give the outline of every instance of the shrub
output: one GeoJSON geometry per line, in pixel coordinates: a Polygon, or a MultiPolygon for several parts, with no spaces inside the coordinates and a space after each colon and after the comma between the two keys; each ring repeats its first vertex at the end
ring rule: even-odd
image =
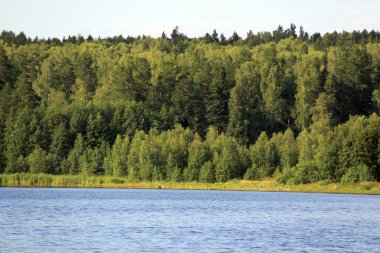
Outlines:
{"type": "Polygon", "coordinates": [[[31,154],[30,153],[27,159],[27,160],[30,170],[31,173],[51,173],[54,171],[52,167],[51,169],[52,161],[51,156],[39,146],[37,145],[31,154]]]}
{"type": "Polygon", "coordinates": [[[246,172],[244,176],[244,179],[247,180],[256,180],[261,178],[259,174],[259,171],[256,165],[254,164],[252,164],[252,165],[246,172]]]}
{"type": "Polygon", "coordinates": [[[321,187],[322,186],[325,186],[333,183],[334,181],[330,179],[326,179],[320,182],[321,187]]]}
{"type": "Polygon", "coordinates": [[[319,174],[318,172],[318,168],[315,162],[311,161],[306,161],[308,162],[302,162],[291,168],[285,168],[282,173],[278,174],[277,178],[276,176],[276,181],[283,184],[287,183],[296,184],[304,184],[317,181],[320,180],[319,174]]]}
{"type": "Polygon", "coordinates": [[[290,180],[294,175],[295,171],[295,167],[291,167],[293,168],[285,168],[282,172],[282,173],[277,174],[277,176],[275,178],[276,181],[280,183],[285,184],[290,181],[290,180]]]}
{"type": "Polygon", "coordinates": [[[211,183],[215,182],[215,170],[213,165],[211,161],[208,161],[204,163],[200,170],[199,181],[202,182],[207,182],[211,183]]]}
{"type": "Polygon", "coordinates": [[[355,167],[350,167],[347,171],[343,176],[341,180],[341,183],[344,184],[353,183],[357,183],[360,181],[370,181],[374,180],[374,178],[370,172],[368,166],[362,163],[355,167]]]}
{"type": "Polygon", "coordinates": [[[19,156],[18,158],[11,161],[8,161],[8,164],[6,168],[5,169],[5,173],[13,173],[24,172],[28,172],[29,170],[29,165],[27,160],[28,159],[22,156],[19,156]]]}
{"type": "Polygon", "coordinates": [[[307,161],[309,162],[303,162],[296,165],[296,168],[293,180],[295,184],[303,184],[317,181],[321,178],[319,178],[318,168],[315,162],[311,161],[307,161]]]}
{"type": "MultiPolygon", "coordinates": [[[[113,178],[109,181],[112,183],[119,184],[123,184],[124,182],[124,180],[119,178],[113,178]]],[[[101,183],[103,183],[102,181],[101,183]]]]}

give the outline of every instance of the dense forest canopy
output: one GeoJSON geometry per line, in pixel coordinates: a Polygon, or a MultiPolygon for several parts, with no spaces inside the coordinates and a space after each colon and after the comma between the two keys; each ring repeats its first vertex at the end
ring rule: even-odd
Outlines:
{"type": "Polygon", "coordinates": [[[292,24],[287,30],[281,27],[272,32],[248,33],[244,39],[235,33],[229,38],[215,31],[200,38],[190,38],[179,32],[177,26],[169,36],[163,33],[160,38],[142,37],[85,38],[79,35],[61,39],[30,39],[24,33],[2,32],[0,38],[0,173],[28,172],[39,173],[127,176],[130,180],[163,180],[216,182],[237,178],[256,179],[273,176],[281,182],[304,183],[321,180],[351,182],[380,179],[380,32],[370,31],[339,32],[311,35],[292,24]]]}

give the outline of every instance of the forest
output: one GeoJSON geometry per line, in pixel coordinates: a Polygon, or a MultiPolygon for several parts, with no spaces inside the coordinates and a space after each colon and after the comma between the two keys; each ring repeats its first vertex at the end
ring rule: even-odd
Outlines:
{"type": "Polygon", "coordinates": [[[107,175],[127,178],[132,181],[179,181],[224,182],[234,179],[258,180],[271,177],[282,183],[296,184],[323,181],[329,182],[356,183],[362,181],[380,181],[380,33],[373,31],[336,32],[311,35],[291,24],[289,28],[279,27],[271,32],[248,33],[244,38],[234,32],[229,38],[215,31],[198,38],[189,38],[175,27],[170,35],[163,34],[158,39],[149,36],[96,38],[78,35],[65,38],[32,39],[21,33],[3,31],[0,36],[0,173],[39,173],[85,175],[107,175]]]}

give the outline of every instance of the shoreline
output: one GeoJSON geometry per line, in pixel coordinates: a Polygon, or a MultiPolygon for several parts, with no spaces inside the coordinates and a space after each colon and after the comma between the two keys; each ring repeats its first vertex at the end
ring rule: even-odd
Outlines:
{"type": "Polygon", "coordinates": [[[133,182],[123,177],[99,176],[67,175],[35,174],[21,173],[16,174],[0,174],[0,187],[8,187],[65,188],[104,188],[137,189],[151,189],[174,190],[219,190],[242,191],[279,192],[292,192],[315,193],[346,194],[355,194],[380,195],[380,182],[362,182],[354,184],[327,183],[319,182],[295,185],[281,184],[272,179],[251,181],[245,180],[234,180],[222,183],[220,182],[213,183],[191,182],[151,181],[153,182],[133,182]]]}

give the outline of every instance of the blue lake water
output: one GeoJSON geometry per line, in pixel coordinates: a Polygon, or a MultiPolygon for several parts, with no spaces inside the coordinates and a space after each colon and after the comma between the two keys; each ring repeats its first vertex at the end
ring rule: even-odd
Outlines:
{"type": "Polygon", "coordinates": [[[285,193],[223,191],[140,190],[122,189],[28,188],[0,188],[0,252],[380,252],[380,196],[285,193]]]}

